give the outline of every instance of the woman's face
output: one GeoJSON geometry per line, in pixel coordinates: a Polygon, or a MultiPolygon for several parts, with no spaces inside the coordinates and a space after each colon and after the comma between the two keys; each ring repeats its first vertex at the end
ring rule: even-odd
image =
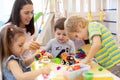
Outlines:
{"type": "Polygon", "coordinates": [[[33,13],[34,9],[33,11],[33,5],[29,4],[25,5],[24,5],[20,11],[20,16],[21,22],[20,23],[20,27],[25,27],[25,25],[28,25],[33,17],[33,13]]]}

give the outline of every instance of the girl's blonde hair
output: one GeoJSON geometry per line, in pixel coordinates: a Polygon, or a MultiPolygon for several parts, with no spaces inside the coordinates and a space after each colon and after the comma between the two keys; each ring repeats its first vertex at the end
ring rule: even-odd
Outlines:
{"type": "Polygon", "coordinates": [[[87,24],[89,23],[87,19],[84,18],[79,15],[73,15],[71,16],[66,20],[64,25],[65,27],[65,29],[67,33],[78,32],[79,28],[79,27],[84,28],[89,25],[87,24]]]}

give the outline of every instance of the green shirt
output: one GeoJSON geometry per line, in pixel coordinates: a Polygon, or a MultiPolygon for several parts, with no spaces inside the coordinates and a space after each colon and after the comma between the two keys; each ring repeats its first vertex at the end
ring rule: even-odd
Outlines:
{"type": "Polygon", "coordinates": [[[118,48],[117,44],[116,44],[112,34],[111,33],[105,26],[99,23],[95,22],[90,22],[88,28],[89,32],[89,36],[90,44],[91,46],[93,42],[92,37],[94,37],[96,35],[100,35],[101,39],[102,45],[100,49],[97,53],[95,57],[99,64],[104,67],[108,69],[114,66],[114,65],[119,63],[120,61],[120,50],[118,48]]]}

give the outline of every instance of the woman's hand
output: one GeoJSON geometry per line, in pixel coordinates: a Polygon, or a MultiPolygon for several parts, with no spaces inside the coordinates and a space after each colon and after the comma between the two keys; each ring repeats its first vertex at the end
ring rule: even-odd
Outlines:
{"type": "Polygon", "coordinates": [[[39,43],[35,41],[31,41],[29,46],[29,50],[35,50],[40,49],[40,44],[39,43]]]}

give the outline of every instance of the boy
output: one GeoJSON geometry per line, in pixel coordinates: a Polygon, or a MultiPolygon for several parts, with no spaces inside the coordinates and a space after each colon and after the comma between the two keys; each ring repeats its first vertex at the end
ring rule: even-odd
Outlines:
{"type": "Polygon", "coordinates": [[[55,38],[50,40],[47,44],[46,48],[44,49],[48,52],[51,53],[53,57],[59,57],[60,59],[61,54],[64,52],[66,52],[70,54],[74,54],[75,53],[75,49],[74,42],[68,39],[68,38],[65,33],[64,28],[64,23],[66,19],[66,18],[63,17],[63,18],[58,19],[55,24],[54,28],[55,34],[55,38]]]}
{"type": "Polygon", "coordinates": [[[105,26],[99,23],[95,22],[88,22],[88,20],[87,20],[79,15],[74,15],[76,16],[72,16],[67,19],[65,23],[65,28],[66,34],[69,38],[74,39],[86,40],[89,39],[91,47],[86,58],[82,61],[81,62],[81,63],[85,63],[85,64],[90,62],[92,59],[93,58],[95,57],[98,63],[105,68],[109,70],[113,73],[119,77],[120,77],[120,52],[111,33],[105,26]]]}

